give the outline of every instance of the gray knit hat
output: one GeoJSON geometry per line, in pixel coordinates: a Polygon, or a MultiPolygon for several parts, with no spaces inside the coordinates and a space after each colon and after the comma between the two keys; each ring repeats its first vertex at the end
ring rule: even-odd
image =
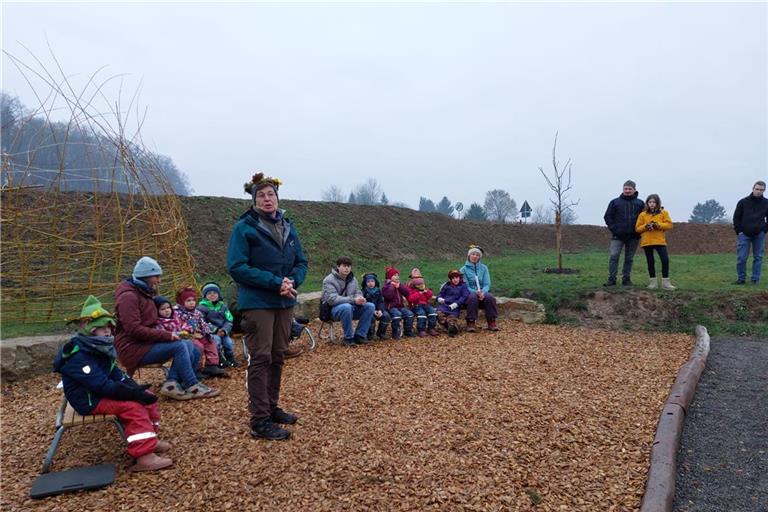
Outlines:
{"type": "Polygon", "coordinates": [[[132,277],[135,279],[141,279],[146,277],[159,276],[163,274],[162,269],[156,260],[148,256],[144,256],[138,260],[134,267],[132,277]]]}

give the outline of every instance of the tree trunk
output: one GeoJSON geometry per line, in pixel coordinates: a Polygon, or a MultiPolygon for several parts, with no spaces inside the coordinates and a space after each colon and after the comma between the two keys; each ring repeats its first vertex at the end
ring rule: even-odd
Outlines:
{"type": "Polygon", "coordinates": [[[556,241],[556,250],[558,269],[563,269],[562,263],[561,240],[561,214],[558,210],[555,214],[555,219],[556,241]]]}

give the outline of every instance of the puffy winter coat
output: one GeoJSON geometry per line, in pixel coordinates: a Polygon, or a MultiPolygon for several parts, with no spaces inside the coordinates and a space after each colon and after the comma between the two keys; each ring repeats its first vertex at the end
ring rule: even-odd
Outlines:
{"type": "Polygon", "coordinates": [[[329,275],[324,278],[322,286],[321,302],[328,304],[332,307],[341,304],[349,303],[354,305],[355,297],[363,295],[359,288],[357,281],[352,271],[347,275],[346,279],[341,277],[337,268],[334,268],[329,275]]]}
{"type": "Polygon", "coordinates": [[[97,343],[105,338],[88,337],[81,335],[77,335],[64,345],[55,356],[53,367],[54,371],[61,373],[65,396],[74,409],[81,415],[89,415],[103,397],[121,400],[128,399],[125,395],[126,388],[138,388],[138,384],[127,376],[116,364],[114,356],[109,355],[96,349],[99,344],[103,347],[105,343],[97,343]]]}
{"type": "Polygon", "coordinates": [[[374,273],[369,273],[364,275],[363,280],[363,286],[362,291],[366,301],[374,304],[375,310],[379,311],[384,309],[384,300],[377,275],[374,273]],[[375,288],[369,288],[367,285],[367,281],[372,278],[375,283],[375,288]]]}
{"type": "Polygon", "coordinates": [[[626,241],[640,237],[635,228],[637,218],[643,210],[645,206],[644,202],[638,198],[638,191],[631,196],[621,195],[610,202],[604,215],[604,221],[612,234],[614,239],[626,241]]]}
{"type": "Polygon", "coordinates": [[[115,292],[115,312],[117,323],[114,343],[119,361],[125,366],[127,373],[133,373],[145,355],[155,343],[173,341],[172,333],[156,329],[158,322],[157,308],[152,298],[152,291],[140,280],[126,279],[119,284],[115,292]]]}
{"type": "Polygon", "coordinates": [[[654,214],[644,211],[639,215],[636,224],[636,231],[641,234],[640,247],[655,245],[666,245],[665,232],[673,228],[673,224],[667,211],[662,208],[660,212],[654,214]],[[655,221],[658,227],[653,230],[647,230],[646,225],[655,221]]]}
{"type": "Polygon", "coordinates": [[[385,305],[385,309],[388,310],[393,307],[399,309],[404,307],[408,307],[404,299],[407,299],[411,292],[411,290],[406,285],[401,283],[397,288],[388,280],[382,288],[382,296],[384,297],[385,305]]]}
{"type": "Polygon", "coordinates": [[[308,263],[303,251],[296,229],[289,219],[282,216],[282,212],[278,212],[277,222],[281,222],[283,226],[283,234],[282,245],[274,238],[270,229],[254,210],[250,209],[240,217],[234,227],[229,240],[227,260],[228,271],[239,287],[237,303],[240,310],[257,309],[285,309],[293,307],[296,303],[296,299],[279,295],[284,276],[292,279],[296,289],[304,282],[308,268],[308,263]]]}
{"type": "Polygon", "coordinates": [[[438,310],[447,313],[453,311],[450,307],[451,303],[456,303],[458,306],[457,310],[461,308],[465,303],[469,295],[469,291],[466,283],[461,279],[459,283],[456,287],[449,281],[443,284],[440,289],[438,295],[438,310]],[[444,298],[444,303],[439,303],[440,298],[444,298]]]}
{"type": "Polygon", "coordinates": [[[408,301],[412,308],[418,305],[428,305],[430,300],[434,295],[431,289],[426,288],[422,291],[411,287],[411,291],[408,297],[408,301]]]}
{"type": "Polygon", "coordinates": [[[768,233],[768,198],[764,197],[758,198],[751,194],[739,201],[734,212],[733,221],[734,230],[737,234],[742,233],[751,237],[755,236],[762,232],[768,233]]]}
{"type": "Polygon", "coordinates": [[[205,320],[209,325],[214,333],[220,329],[223,329],[227,335],[230,335],[233,325],[233,317],[226,303],[222,300],[213,303],[204,298],[200,302],[197,308],[202,314],[205,320]]]}

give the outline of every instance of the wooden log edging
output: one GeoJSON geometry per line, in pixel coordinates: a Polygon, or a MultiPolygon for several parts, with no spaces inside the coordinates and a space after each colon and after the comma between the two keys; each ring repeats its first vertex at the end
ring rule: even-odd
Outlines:
{"type": "Polygon", "coordinates": [[[680,442],[685,416],[693,399],[697,385],[705,367],[710,347],[710,339],[707,329],[699,324],[695,329],[696,340],[690,358],[680,369],[661,414],[658,424],[651,452],[650,465],[645,492],[641,504],[640,512],[671,512],[674,500],[676,475],[677,471],[676,457],[680,442]]]}

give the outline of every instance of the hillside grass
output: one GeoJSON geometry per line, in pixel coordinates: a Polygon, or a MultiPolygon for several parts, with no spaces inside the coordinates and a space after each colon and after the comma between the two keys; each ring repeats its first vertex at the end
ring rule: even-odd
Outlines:
{"type": "MultiPolygon", "coordinates": [[[[688,331],[696,324],[706,325],[712,334],[732,334],[768,337],[768,311],[755,306],[752,299],[766,294],[766,285],[735,285],[735,254],[705,254],[701,255],[671,255],[671,279],[678,290],[672,292],[660,291],[655,292],[677,310],[678,314],[667,326],[669,331],[688,331]]],[[[551,252],[517,252],[484,260],[491,270],[494,293],[499,296],[526,297],[542,302],[546,306],[548,323],[561,323],[568,320],[559,315],[560,309],[585,310],[587,295],[602,289],[607,276],[608,254],[604,251],[588,251],[564,255],[564,266],[579,271],[575,274],[551,274],[543,272],[545,268],[555,266],[555,254],[551,252]]],[[[357,257],[353,270],[358,279],[366,272],[374,271],[382,280],[386,265],[394,264],[406,279],[412,267],[420,268],[429,286],[436,292],[445,280],[449,269],[461,267],[463,261],[405,259],[397,261],[368,260],[357,257]]],[[[2,338],[67,331],[64,325],[11,323],[2,325],[2,338]]],[[[610,293],[622,294],[644,289],[648,281],[644,255],[639,250],[634,260],[633,275],[634,287],[617,286],[609,289],[610,293]]],[[[301,288],[301,292],[320,291],[322,280],[331,269],[311,265],[308,276],[301,288]]],[[[227,299],[232,300],[233,289],[228,275],[199,276],[200,283],[212,279],[222,284],[227,299]]],[[[162,293],[173,297],[173,291],[161,288],[162,293]]]]}

